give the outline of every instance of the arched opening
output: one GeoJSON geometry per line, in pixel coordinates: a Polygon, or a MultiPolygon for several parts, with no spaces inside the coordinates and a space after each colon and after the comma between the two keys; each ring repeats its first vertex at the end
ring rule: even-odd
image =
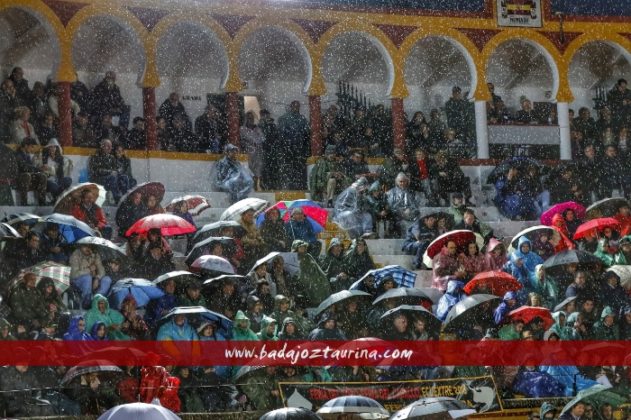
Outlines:
{"type": "Polygon", "coordinates": [[[294,34],[286,30],[276,27],[266,27],[255,31],[248,36],[243,43],[239,54],[238,69],[241,80],[245,83],[245,89],[241,92],[244,96],[245,110],[252,110],[256,112],[264,108],[270,111],[273,117],[277,118],[286,112],[287,105],[294,100],[298,100],[303,104],[301,113],[307,114],[307,100],[305,93],[311,80],[311,62],[308,52],[300,39],[294,34]]]}

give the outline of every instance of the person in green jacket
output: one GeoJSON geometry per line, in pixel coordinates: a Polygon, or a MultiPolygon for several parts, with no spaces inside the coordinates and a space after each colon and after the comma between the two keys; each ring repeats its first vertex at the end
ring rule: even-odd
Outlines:
{"type": "Polygon", "coordinates": [[[282,294],[279,294],[274,297],[274,303],[275,309],[271,317],[277,321],[278,325],[283,325],[286,318],[293,318],[295,314],[290,308],[291,304],[290,299],[282,294]]]}
{"type": "Polygon", "coordinates": [[[331,288],[326,275],[322,270],[314,258],[307,252],[309,244],[304,241],[300,240],[295,240],[292,244],[292,252],[297,252],[300,268],[299,272],[292,278],[294,296],[301,292],[307,300],[310,307],[317,307],[320,303],[331,295],[331,288]]]}
{"type": "Polygon", "coordinates": [[[597,340],[619,340],[619,329],[616,320],[616,315],[611,308],[611,307],[607,306],[603,309],[600,320],[594,326],[593,330],[594,338],[597,340]]]}
{"type": "Polygon", "coordinates": [[[618,252],[614,256],[614,265],[631,265],[631,235],[627,235],[620,239],[619,244],[619,248],[618,252]]]}
{"type": "Polygon", "coordinates": [[[498,335],[500,340],[521,340],[521,332],[523,331],[524,325],[523,320],[515,320],[510,323],[505,325],[498,331],[498,335]]]}
{"type": "Polygon", "coordinates": [[[324,156],[319,159],[314,166],[310,174],[309,181],[309,187],[312,199],[316,201],[323,202],[328,208],[332,208],[335,195],[340,193],[347,183],[347,178],[345,177],[343,169],[340,163],[339,158],[336,153],[335,146],[331,145],[326,147],[324,156]]]}
{"type": "Polygon", "coordinates": [[[557,411],[555,407],[550,403],[549,402],[545,402],[541,405],[539,413],[540,417],[540,420],[551,420],[555,418],[556,416],[557,411]]]}
{"type": "Polygon", "coordinates": [[[549,330],[556,334],[560,340],[572,340],[574,335],[572,328],[567,325],[567,314],[563,311],[559,311],[552,313],[552,317],[555,322],[550,328],[549,330]]]}
{"type": "Polygon", "coordinates": [[[261,329],[257,336],[259,340],[264,341],[278,341],[277,332],[277,321],[273,318],[268,316],[264,316],[261,325],[261,329]]]}
{"type": "Polygon", "coordinates": [[[347,289],[352,283],[350,278],[346,272],[346,268],[342,244],[339,238],[333,238],[330,242],[325,255],[320,256],[319,264],[329,280],[333,292],[338,292],[347,289]]]}
{"type": "Polygon", "coordinates": [[[601,260],[606,267],[610,267],[610,266],[614,265],[614,260],[615,252],[611,252],[614,250],[610,246],[609,239],[603,238],[598,241],[597,251],[593,254],[601,260]]]}
{"type": "Polygon", "coordinates": [[[91,309],[85,314],[86,327],[86,331],[91,331],[94,324],[100,321],[104,323],[108,331],[108,335],[110,339],[125,340],[129,340],[128,336],[121,332],[121,325],[125,320],[123,315],[118,311],[110,308],[108,300],[103,295],[97,294],[92,298],[91,309]]]}
{"type": "Polygon", "coordinates": [[[260,339],[257,336],[250,328],[250,321],[243,311],[239,310],[235,316],[234,321],[233,336],[233,340],[238,341],[256,341],[260,339]]]}

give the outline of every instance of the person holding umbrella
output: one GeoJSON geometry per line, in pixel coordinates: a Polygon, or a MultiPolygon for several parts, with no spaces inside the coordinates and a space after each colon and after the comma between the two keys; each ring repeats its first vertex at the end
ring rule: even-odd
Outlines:
{"type": "Polygon", "coordinates": [[[150,328],[153,328],[162,317],[166,315],[169,311],[176,307],[176,301],[177,299],[175,295],[176,287],[176,283],[174,279],[168,279],[158,284],[158,285],[165,293],[163,297],[150,301],[145,312],[145,321],[150,328]]]}
{"type": "Polygon", "coordinates": [[[436,288],[441,291],[445,291],[448,282],[451,278],[464,279],[466,273],[458,260],[457,253],[457,245],[455,241],[451,240],[446,242],[444,246],[438,254],[433,259],[432,264],[433,272],[432,287],[436,288]]]}
{"type": "Polygon", "coordinates": [[[69,262],[71,267],[71,284],[81,292],[81,301],[84,308],[89,308],[93,295],[107,295],[112,283],[111,278],[105,275],[105,270],[99,254],[93,250],[91,246],[82,245],[71,254],[69,262]]]}
{"type": "Polygon", "coordinates": [[[68,256],[64,250],[64,245],[66,245],[65,237],[59,233],[59,225],[52,223],[47,223],[44,231],[40,239],[40,251],[45,255],[47,260],[65,264],[68,262],[68,256]]]}
{"type": "Polygon", "coordinates": [[[76,203],[72,209],[72,216],[85,223],[90,227],[100,233],[103,238],[110,239],[112,235],[112,229],[108,224],[105,214],[100,206],[96,205],[96,198],[93,191],[90,189],[86,188],[81,191],[80,202],[76,203]]]}
{"type": "Polygon", "coordinates": [[[330,242],[325,255],[322,255],[319,260],[319,264],[320,266],[327,276],[334,292],[347,289],[351,285],[350,278],[346,272],[342,243],[339,238],[333,238],[330,242]]]}
{"type": "Polygon", "coordinates": [[[297,207],[291,210],[291,217],[285,224],[285,230],[293,248],[293,242],[299,240],[307,243],[308,248],[308,252],[316,258],[320,255],[322,245],[316,237],[313,227],[306,217],[302,208],[297,207]]]}
{"type": "Polygon", "coordinates": [[[159,328],[156,339],[159,341],[195,341],[200,340],[194,328],[189,325],[186,315],[182,314],[176,314],[159,328]]]}

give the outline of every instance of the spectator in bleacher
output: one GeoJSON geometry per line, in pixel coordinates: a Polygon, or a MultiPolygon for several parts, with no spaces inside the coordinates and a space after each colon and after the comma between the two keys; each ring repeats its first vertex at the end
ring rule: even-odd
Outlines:
{"type": "Polygon", "coordinates": [[[112,122],[112,114],[105,114],[101,116],[99,125],[95,127],[94,132],[97,140],[109,139],[114,143],[120,142],[124,135],[122,131],[119,127],[114,126],[112,122]]]}
{"type": "Polygon", "coordinates": [[[516,112],[514,119],[514,124],[524,124],[529,125],[538,124],[539,120],[537,116],[532,107],[532,102],[525,97],[520,98],[520,105],[521,109],[516,112]]]}
{"type": "Polygon", "coordinates": [[[476,275],[483,272],[488,271],[488,265],[484,254],[480,252],[480,250],[476,242],[472,241],[467,244],[463,252],[458,256],[458,260],[466,273],[464,277],[466,283],[476,275]]]}
{"type": "Polygon", "coordinates": [[[613,116],[611,110],[608,106],[604,106],[606,107],[601,108],[599,112],[599,118],[596,124],[598,132],[603,132],[605,129],[610,128],[616,132],[618,127],[614,122],[613,116]]]}
{"type": "Polygon", "coordinates": [[[341,132],[345,127],[345,123],[344,118],[339,111],[339,108],[335,104],[331,104],[326,111],[322,116],[322,124],[321,128],[322,132],[322,138],[325,144],[330,144],[333,133],[337,132],[341,132]]]}
{"type": "Polygon", "coordinates": [[[335,201],[333,220],[346,230],[352,239],[359,237],[374,237],[372,216],[370,212],[370,207],[366,199],[366,192],[368,188],[368,181],[364,178],[360,178],[342,192],[335,201]]]}
{"type": "Polygon", "coordinates": [[[491,96],[491,100],[494,104],[495,103],[499,101],[502,101],[502,97],[496,94],[495,91],[495,87],[493,83],[489,82],[487,82],[487,87],[491,96]]]}
{"type": "Polygon", "coordinates": [[[73,164],[71,160],[63,156],[62,149],[57,139],[53,138],[44,146],[39,154],[35,158],[35,163],[47,176],[47,191],[52,197],[52,202],[55,202],[61,193],[65,190],[69,188],[72,183],[71,175],[73,168],[73,164]]]}
{"type": "MultiPolygon", "coordinates": [[[[55,118],[59,119],[60,115],[59,110],[59,106],[58,104],[59,100],[58,96],[63,93],[62,87],[59,85],[55,85],[52,90],[48,98],[48,106],[50,111],[54,114],[55,118]]],[[[79,106],[75,101],[71,100],[71,107],[72,115],[77,115],[81,110],[79,106]]]]}
{"type": "Polygon", "coordinates": [[[27,198],[28,191],[34,191],[39,206],[46,206],[46,199],[47,177],[45,173],[36,165],[35,152],[37,145],[37,141],[26,136],[22,141],[16,154],[18,166],[17,191],[18,199],[18,204],[24,206],[28,205],[27,198]]]}
{"type": "Polygon", "coordinates": [[[287,113],[280,117],[278,121],[279,149],[279,160],[277,166],[280,178],[280,186],[282,189],[295,190],[303,190],[306,186],[306,159],[310,154],[310,127],[306,118],[300,114],[300,101],[293,101],[290,105],[287,113]]]}
{"type": "Polygon", "coordinates": [[[574,125],[575,129],[581,132],[584,139],[588,141],[592,141],[599,140],[600,138],[596,124],[594,120],[591,116],[590,110],[586,107],[581,107],[578,112],[578,116],[574,120],[574,125]]]}
{"type": "Polygon", "coordinates": [[[241,241],[245,253],[245,257],[243,263],[247,269],[251,268],[255,261],[265,255],[266,249],[266,244],[257,227],[254,218],[255,211],[253,209],[249,209],[242,214],[239,223],[245,233],[241,237],[241,241]]]}
{"type": "Polygon", "coordinates": [[[31,110],[26,106],[21,106],[16,108],[14,114],[15,118],[11,125],[11,143],[16,144],[20,144],[24,138],[30,138],[36,141],[39,146],[38,137],[33,126],[29,121],[31,116],[31,110]]]}
{"type": "Polygon", "coordinates": [[[96,204],[96,198],[91,190],[86,188],[81,191],[81,199],[72,209],[72,216],[85,223],[100,234],[103,238],[110,239],[112,235],[112,229],[108,224],[103,209],[96,204]]]}
{"type": "Polygon", "coordinates": [[[163,117],[158,116],[156,119],[157,141],[161,151],[175,151],[176,149],[170,131],[167,126],[166,121],[163,117]]]}
{"type": "Polygon", "coordinates": [[[49,112],[48,102],[46,94],[46,89],[43,83],[39,82],[34,82],[32,94],[32,99],[29,104],[29,106],[32,111],[33,119],[36,129],[40,128],[38,127],[46,113],[49,112]]]}
{"type": "Polygon", "coordinates": [[[475,214],[475,212],[471,209],[466,208],[464,211],[462,220],[454,225],[453,229],[460,229],[469,230],[479,234],[483,237],[486,244],[493,236],[493,231],[491,227],[485,223],[480,222],[480,221],[475,214]]]}
{"type": "Polygon", "coordinates": [[[16,92],[17,97],[22,104],[30,104],[32,97],[31,91],[28,85],[28,81],[24,77],[24,70],[20,67],[14,67],[9,77],[9,79],[13,82],[16,92]]]}
{"type": "Polygon", "coordinates": [[[146,150],[146,140],[145,123],[145,119],[141,117],[135,117],[133,120],[133,127],[127,134],[125,141],[125,145],[126,149],[139,150],[146,150]]]}
{"type": "Polygon", "coordinates": [[[462,95],[461,87],[455,86],[452,89],[452,95],[449,100],[445,104],[445,111],[447,118],[447,122],[448,126],[456,131],[456,135],[458,138],[465,139],[467,128],[467,117],[469,105],[462,95]]]}
{"type": "Polygon", "coordinates": [[[14,110],[21,105],[20,101],[17,96],[13,82],[9,79],[5,79],[0,88],[0,142],[9,143],[11,139],[10,123],[14,118],[14,110]]]}
{"type": "Polygon", "coordinates": [[[161,245],[154,243],[149,246],[143,259],[140,269],[142,278],[154,279],[163,274],[174,270],[175,266],[171,259],[172,259],[171,254],[165,252],[165,251],[161,245]]]}
{"type": "Polygon", "coordinates": [[[214,106],[210,104],[208,104],[203,114],[196,118],[194,126],[195,133],[198,137],[200,142],[200,150],[210,150],[211,153],[221,153],[223,147],[225,143],[227,135],[227,129],[225,120],[214,106]]]}
{"type": "Polygon", "coordinates": [[[487,113],[487,117],[490,124],[509,124],[513,121],[512,117],[510,113],[507,109],[503,100],[500,99],[494,103],[494,106],[490,115],[487,113]]]}
{"type": "Polygon", "coordinates": [[[116,222],[119,229],[119,236],[124,236],[126,231],[137,221],[148,215],[147,205],[142,201],[142,194],[139,192],[134,192],[125,200],[119,206],[116,213],[116,222]]]}
{"type": "Polygon", "coordinates": [[[36,286],[37,276],[32,273],[26,273],[18,285],[12,292],[9,299],[9,305],[12,311],[12,320],[14,325],[21,325],[25,327],[40,328],[42,324],[46,319],[47,312],[43,304],[41,295],[36,286]]]}
{"type": "Polygon", "coordinates": [[[117,144],[113,146],[114,151],[113,153],[116,160],[118,177],[119,179],[119,187],[121,195],[123,195],[130,189],[136,186],[137,182],[132,173],[131,163],[130,158],[126,156],[124,148],[121,144],[117,144]]]}
{"type": "Polygon", "coordinates": [[[16,180],[19,176],[19,170],[17,158],[15,152],[0,141],[0,206],[13,206],[14,202],[11,187],[16,184],[16,180]]]}
{"type": "Polygon", "coordinates": [[[571,148],[572,158],[574,160],[580,159],[583,155],[583,150],[587,144],[592,144],[592,142],[587,142],[584,138],[582,132],[574,128],[571,128],[570,135],[571,148]]]}
{"type": "Polygon", "coordinates": [[[528,186],[525,182],[524,175],[520,173],[517,167],[511,167],[504,176],[500,177],[495,184],[496,195],[493,201],[503,215],[513,220],[530,220],[536,218],[536,212],[533,199],[534,192],[528,190],[528,186]]]}
{"type": "Polygon", "coordinates": [[[234,203],[247,197],[253,188],[253,181],[250,175],[246,173],[237,159],[238,147],[230,143],[224,147],[224,158],[217,162],[216,171],[215,187],[221,191],[226,192],[230,195],[230,202],[234,203]]]}
{"type": "MultiPolygon", "coordinates": [[[[392,156],[385,159],[378,171],[380,183],[387,189],[393,188],[395,185],[395,180],[399,173],[403,173],[410,179],[419,179],[418,174],[418,167],[414,161],[411,161],[401,148],[394,148],[392,156]]],[[[411,185],[415,190],[418,189],[418,185],[411,185]]]]}
{"type": "Polygon", "coordinates": [[[347,274],[352,278],[358,279],[365,275],[367,272],[376,268],[375,264],[371,256],[365,239],[361,238],[358,238],[353,240],[344,257],[344,264],[347,274]]]}
{"type": "Polygon", "coordinates": [[[114,202],[117,203],[129,187],[129,180],[126,175],[119,173],[119,166],[116,157],[112,152],[112,141],[108,139],[103,139],[100,144],[100,148],[88,159],[88,176],[90,181],[104,186],[104,188],[112,194],[114,202]]]}
{"type": "Polygon", "coordinates": [[[442,120],[441,115],[438,109],[432,109],[430,112],[430,119],[428,123],[430,130],[430,136],[432,144],[436,145],[440,143],[443,137],[444,130],[447,128],[446,124],[442,120]]]}
{"type": "Polygon", "coordinates": [[[37,132],[40,144],[47,144],[50,139],[55,138],[59,138],[57,129],[55,116],[51,112],[47,112],[42,120],[38,126],[37,132]]]}
{"type": "MultiPolygon", "coordinates": [[[[392,152],[392,117],[390,112],[386,110],[385,106],[382,104],[377,104],[371,111],[370,116],[373,135],[374,140],[372,142],[373,146],[371,152],[372,156],[377,156],[390,155],[392,152]]],[[[408,121],[407,115],[404,114],[404,121],[408,121]]]]}
{"type": "Polygon", "coordinates": [[[302,208],[299,207],[292,209],[291,217],[285,224],[285,230],[289,239],[290,244],[292,244],[298,240],[303,241],[308,244],[308,250],[310,254],[316,257],[320,255],[322,245],[317,238],[310,222],[306,218],[302,208]]]}
{"type": "Polygon", "coordinates": [[[427,200],[421,197],[419,193],[411,189],[410,184],[410,178],[404,173],[399,173],[395,179],[395,186],[386,192],[386,198],[388,206],[394,217],[394,225],[392,229],[398,237],[402,237],[405,233],[412,222],[418,218],[419,214],[419,208],[426,206],[427,200]]]}
{"type": "Polygon", "coordinates": [[[274,190],[278,184],[279,177],[275,162],[278,162],[278,154],[284,152],[279,149],[278,140],[278,132],[276,124],[269,111],[261,108],[260,113],[259,126],[262,130],[265,141],[263,144],[263,158],[264,162],[263,173],[263,184],[267,189],[274,190]]]}
{"type": "Polygon", "coordinates": [[[607,104],[610,109],[617,124],[621,124],[624,118],[624,111],[626,106],[625,101],[631,100],[631,91],[627,87],[627,81],[621,78],[617,82],[615,86],[607,93],[607,104]]]}
{"type": "Polygon", "coordinates": [[[311,198],[316,201],[322,202],[327,208],[332,208],[335,196],[340,193],[344,185],[346,179],[339,158],[336,153],[334,146],[330,145],[326,147],[324,156],[318,159],[311,172],[309,179],[311,198]]]}
{"type": "Polygon", "coordinates": [[[457,137],[456,132],[453,128],[449,128],[445,130],[442,142],[437,145],[437,150],[445,152],[449,157],[458,160],[468,158],[470,154],[468,146],[462,139],[457,137]]]}
{"type": "Polygon", "coordinates": [[[264,160],[263,150],[265,138],[262,131],[255,121],[255,113],[252,111],[248,111],[245,116],[245,120],[244,124],[240,129],[240,137],[243,151],[248,154],[248,165],[253,175],[255,190],[260,192],[262,189],[262,179],[264,160]]]}
{"type": "Polygon", "coordinates": [[[100,120],[104,115],[119,116],[119,127],[126,129],[128,125],[129,119],[130,107],[125,102],[116,83],[116,74],[112,71],[107,71],[104,78],[95,88],[92,93],[92,104],[91,108],[97,120],[100,120]]]}
{"type": "Polygon", "coordinates": [[[486,257],[487,265],[489,270],[498,271],[502,269],[508,259],[506,253],[506,249],[504,244],[499,240],[495,238],[491,238],[486,248],[486,257]]]}
{"type": "Polygon", "coordinates": [[[332,291],[337,292],[348,289],[351,285],[352,281],[346,272],[346,269],[344,259],[344,250],[341,242],[339,238],[332,238],[327,248],[326,253],[319,257],[319,265],[327,276],[331,285],[332,291]]]}
{"type": "Polygon", "coordinates": [[[433,258],[432,265],[433,272],[432,287],[444,292],[445,291],[449,280],[459,280],[464,279],[466,273],[458,260],[457,245],[454,241],[448,241],[437,255],[433,258]]]}
{"type": "Polygon", "coordinates": [[[289,252],[290,241],[285,230],[284,223],[278,210],[273,208],[265,212],[265,218],[260,227],[260,233],[270,252],[276,251],[281,252],[289,252]]]}
{"type": "Polygon", "coordinates": [[[601,160],[600,175],[598,184],[600,189],[600,197],[604,198],[611,197],[613,190],[618,190],[620,194],[631,190],[631,186],[624,185],[625,174],[630,169],[624,167],[618,155],[617,148],[613,145],[605,147],[604,155],[601,160]]]}
{"type": "Polygon", "coordinates": [[[370,122],[366,115],[366,109],[359,105],[354,111],[353,117],[349,127],[347,129],[346,135],[347,139],[347,143],[352,152],[354,150],[359,150],[367,154],[368,148],[364,141],[365,130],[370,127],[370,122]]]}
{"type": "Polygon", "coordinates": [[[550,207],[550,191],[544,187],[540,173],[539,167],[535,165],[531,165],[527,167],[525,175],[525,181],[528,185],[528,190],[535,194],[533,197],[533,201],[536,208],[537,215],[539,215],[550,207]]]}
{"type": "Polygon", "coordinates": [[[89,117],[87,113],[81,110],[73,120],[72,139],[73,137],[73,146],[91,148],[97,148],[99,144],[93,129],[89,123],[89,117]]]}
{"type": "Polygon", "coordinates": [[[172,143],[176,151],[193,153],[199,151],[199,141],[196,135],[192,132],[187,123],[187,117],[183,115],[178,114],[173,117],[171,126],[167,128],[172,143]]]}
{"type": "MultiPolygon", "coordinates": [[[[343,164],[345,174],[349,180],[354,182],[356,180],[363,177],[367,178],[371,178],[375,175],[371,173],[369,168],[365,160],[365,157],[363,153],[359,151],[356,151],[351,154],[350,158],[345,160],[343,164]]],[[[341,156],[339,152],[336,148],[336,153],[341,156]]]]}
{"type": "Polygon", "coordinates": [[[413,265],[415,269],[419,269],[423,267],[423,254],[431,242],[438,237],[438,232],[436,229],[436,223],[437,219],[434,214],[431,214],[421,218],[417,221],[407,230],[405,240],[403,244],[402,249],[406,254],[414,256],[413,265]]]}
{"type": "Polygon", "coordinates": [[[189,117],[184,106],[180,101],[179,96],[176,92],[172,92],[167,99],[163,102],[159,108],[158,115],[165,119],[168,127],[173,127],[173,121],[176,116],[180,116],[185,123],[185,126],[189,128],[191,127],[191,122],[189,117]]]}
{"type": "Polygon", "coordinates": [[[418,186],[419,190],[423,192],[425,196],[429,201],[430,206],[436,206],[436,198],[431,186],[430,175],[430,171],[432,163],[427,153],[424,149],[417,149],[414,153],[417,168],[419,170],[415,172],[419,179],[413,180],[412,178],[411,183],[418,186]]]}
{"type": "Polygon", "coordinates": [[[427,150],[432,150],[435,146],[432,141],[430,133],[429,125],[423,121],[418,128],[416,126],[408,127],[408,135],[406,139],[405,151],[408,156],[412,156],[415,151],[420,149],[427,150]]]}
{"type": "MultiPolygon", "coordinates": [[[[599,183],[599,179],[601,172],[601,160],[597,157],[594,145],[588,144],[584,149],[583,155],[578,161],[577,167],[578,171],[581,175],[581,182],[585,193],[586,193],[588,201],[592,202],[600,199],[599,183]]],[[[562,202],[564,192],[555,190],[553,197],[554,200],[562,200],[554,202],[562,202]]],[[[561,188],[568,187],[567,183],[564,179],[562,182],[561,188]]],[[[557,180],[549,180],[552,185],[556,184],[557,180]]]]}
{"type": "Polygon", "coordinates": [[[60,234],[59,225],[52,223],[47,223],[43,233],[40,239],[40,248],[46,259],[47,260],[56,262],[62,264],[67,264],[68,260],[68,256],[65,251],[67,243],[63,235],[60,234]]]}
{"type": "MultiPolygon", "coordinates": [[[[77,103],[81,109],[87,113],[91,111],[90,106],[92,100],[90,92],[86,85],[82,82],[80,80],[77,73],[75,71],[75,81],[72,82],[71,87],[71,99],[77,103]]],[[[35,84],[33,89],[35,92],[35,84]]]]}
{"type": "Polygon", "coordinates": [[[472,195],[469,178],[465,176],[457,162],[451,159],[443,152],[440,152],[435,155],[434,164],[431,168],[430,173],[430,177],[432,185],[432,191],[437,191],[438,199],[443,201],[446,205],[450,202],[449,197],[449,193],[459,193],[463,194],[465,200],[464,205],[471,206],[470,199],[472,195]]]}

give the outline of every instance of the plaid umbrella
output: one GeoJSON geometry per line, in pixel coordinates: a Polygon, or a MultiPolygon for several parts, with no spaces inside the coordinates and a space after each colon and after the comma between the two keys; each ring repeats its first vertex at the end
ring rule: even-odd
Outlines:
{"type": "Polygon", "coordinates": [[[186,202],[188,208],[188,212],[192,215],[198,215],[211,206],[206,198],[200,195],[187,195],[175,198],[167,205],[166,210],[170,212],[175,212],[177,203],[186,202]]]}
{"type": "Polygon", "coordinates": [[[391,265],[378,269],[370,270],[356,282],[351,286],[350,290],[356,290],[356,286],[362,283],[365,277],[369,276],[373,276],[375,281],[375,286],[378,287],[385,278],[390,277],[396,282],[399,287],[414,287],[416,280],[416,273],[397,265],[391,265]]]}
{"type": "Polygon", "coordinates": [[[52,279],[58,292],[62,293],[70,287],[70,276],[71,268],[51,261],[46,261],[33,266],[26,271],[28,271],[38,276],[38,283],[44,276],[52,279]]]}

